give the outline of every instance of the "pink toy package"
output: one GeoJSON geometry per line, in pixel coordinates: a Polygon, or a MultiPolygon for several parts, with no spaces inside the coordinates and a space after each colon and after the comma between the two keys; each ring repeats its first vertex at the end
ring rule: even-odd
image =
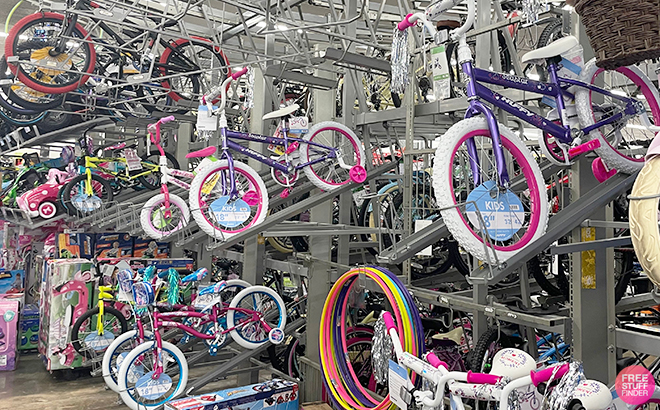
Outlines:
{"type": "Polygon", "coordinates": [[[15,369],[18,357],[17,352],[17,330],[19,302],[16,300],[0,300],[0,371],[10,371],[15,369]]]}

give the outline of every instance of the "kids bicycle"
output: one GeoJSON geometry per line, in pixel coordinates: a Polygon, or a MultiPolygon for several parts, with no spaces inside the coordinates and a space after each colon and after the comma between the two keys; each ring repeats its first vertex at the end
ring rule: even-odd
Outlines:
{"type": "MultiPolygon", "coordinates": [[[[513,75],[497,73],[475,67],[465,34],[475,21],[476,6],[474,0],[469,0],[467,20],[462,26],[449,32],[450,40],[458,42],[458,60],[466,77],[468,108],[464,119],[453,125],[439,140],[434,162],[433,183],[438,206],[446,226],[463,248],[478,259],[491,263],[502,263],[545,233],[549,216],[544,181],[538,165],[525,145],[506,125],[499,124],[489,104],[503,110],[543,131],[539,141],[547,156],[555,161],[567,164],[578,154],[593,150],[600,156],[591,167],[599,180],[605,180],[616,172],[631,173],[642,168],[644,152],[660,122],[660,98],[654,86],[639,68],[632,66],[606,71],[597,67],[594,60],[587,62],[578,79],[560,76],[560,67],[572,65],[560,56],[579,44],[574,36],[567,36],[523,56],[522,63],[547,64],[549,82],[541,82],[513,75]],[[491,90],[484,83],[543,95],[557,107],[555,118],[538,115],[506,96],[491,90]],[[566,100],[575,100],[579,123],[569,120],[566,100]]],[[[402,31],[420,21],[433,36],[436,44],[442,43],[442,36],[430,22],[460,2],[456,0],[445,0],[428,6],[425,13],[409,14],[396,28],[402,31]]],[[[397,35],[392,47],[402,47],[402,36],[397,35]]]]}
{"type": "MultiPolygon", "coordinates": [[[[199,209],[193,216],[199,227],[210,236],[225,239],[260,223],[265,219],[268,209],[268,195],[264,182],[256,171],[243,162],[233,160],[232,151],[243,154],[270,167],[273,178],[277,183],[285,188],[280,196],[285,197],[298,179],[301,169],[314,185],[323,190],[330,191],[350,182],[362,183],[366,179],[365,156],[362,143],[354,132],[342,124],[328,121],[314,125],[301,137],[291,136],[292,115],[300,107],[295,104],[264,115],[263,120],[280,119],[279,133],[271,136],[234,131],[228,128],[225,110],[227,98],[226,91],[233,76],[230,76],[218,87],[202,97],[202,104],[209,105],[209,110],[201,116],[219,112],[220,135],[222,140],[220,160],[214,162],[198,173],[192,181],[189,202],[192,209],[199,209]],[[257,151],[238,144],[235,140],[250,141],[273,145],[276,155],[270,158],[257,151]],[[211,105],[219,94],[221,98],[218,109],[214,109],[211,105]]],[[[215,147],[210,147],[189,156],[207,156],[215,153],[215,147]]]]}
{"type": "MultiPolygon", "coordinates": [[[[254,349],[268,342],[279,343],[284,340],[284,328],[286,324],[286,307],[280,296],[272,289],[261,286],[252,286],[237,293],[226,307],[222,302],[221,293],[227,286],[227,282],[220,282],[199,292],[197,298],[210,297],[207,305],[199,311],[177,311],[161,313],[157,311],[152,314],[154,340],[144,342],[131,351],[122,361],[117,376],[117,382],[121,398],[128,407],[134,410],[154,409],[175,398],[185,390],[188,378],[188,366],[185,357],[179,348],[169,342],[163,341],[160,330],[165,328],[182,330],[187,334],[209,342],[209,352],[213,355],[223,346],[228,334],[239,345],[248,349],[254,349]],[[200,333],[199,324],[194,321],[213,324],[200,333]],[[172,321],[176,319],[193,319],[193,323],[188,324],[172,321]]],[[[154,303],[154,292],[151,284],[143,282],[133,284],[133,296],[137,306],[148,306],[154,303]]],[[[199,276],[190,275],[180,281],[184,283],[200,280],[199,276]]]]}
{"type": "MultiPolygon", "coordinates": [[[[159,281],[165,281],[170,282],[170,276],[177,273],[169,270],[163,271],[168,278],[164,278],[163,272],[158,275],[158,280],[154,276],[156,268],[152,266],[145,269],[141,278],[139,274],[132,278],[129,270],[121,271],[118,275],[119,285],[123,292],[121,294],[128,304],[133,307],[135,320],[133,329],[119,335],[105,351],[101,367],[102,375],[106,384],[110,390],[119,393],[117,377],[121,363],[133,349],[148,340],[153,340],[153,332],[151,328],[151,322],[148,318],[149,312],[144,309],[135,308],[132,292],[133,283],[144,281],[151,283],[155,280],[156,301],[158,297],[159,281]]],[[[232,297],[242,290],[252,285],[240,279],[226,280],[226,285],[223,289],[221,299],[223,307],[227,307],[232,297]]],[[[179,311],[195,310],[192,306],[177,304],[157,303],[152,308],[157,309],[179,311]]],[[[209,271],[205,268],[201,268],[180,280],[184,283],[190,283],[192,278],[199,281],[206,276],[209,271]]],[[[204,321],[194,319],[194,328],[201,329],[203,334],[211,325],[210,320],[204,321]]],[[[185,333],[183,338],[179,340],[178,345],[186,344],[191,337],[185,333]]],[[[191,324],[186,322],[193,322],[193,319],[187,319],[183,324],[191,324]]]]}

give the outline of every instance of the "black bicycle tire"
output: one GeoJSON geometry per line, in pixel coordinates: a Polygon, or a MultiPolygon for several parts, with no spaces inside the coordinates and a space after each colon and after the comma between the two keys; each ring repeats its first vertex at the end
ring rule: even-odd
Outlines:
{"type": "Polygon", "coordinates": [[[541,288],[551,296],[562,296],[566,297],[563,291],[557,286],[556,286],[547,278],[540,265],[540,261],[537,256],[535,256],[527,262],[527,269],[532,275],[536,282],[541,288]]]}
{"type": "MultiPolygon", "coordinates": [[[[151,190],[155,190],[160,188],[161,184],[160,183],[160,172],[156,171],[152,173],[157,176],[158,181],[157,184],[151,184],[144,175],[137,178],[140,183],[146,188],[151,190]]],[[[174,169],[180,169],[179,164],[175,157],[171,154],[165,151],[165,155],[168,161],[172,163],[174,169]]],[[[158,151],[152,150],[146,158],[150,157],[154,155],[158,156],[160,155],[158,151]]]]}
{"type": "Polygon", "coordinates": [[[502,332],[500,332],[498,328],[490,328],[480,336],[473,349],[469,352],[466,363],[469,370],[473,372],[483,372],[483,359],[491,344],[499,340],[502,348],[512,347],[510,339],[502,332]]]}
{"type": "Polygon", "coordinates": [[[471,272],[469,265],[464,261],[460,253],[459,245],[455,240],[451,240],[448,245],[451,259],[453,263],[453,265],[457,270],[460,273],[464,276],[469,276],[471,272]]]}
{"type": "Polygon", "coordinates": [[[625,294],[630,280],[634,274],[634,252],[625,250],[619,252],[623,255],[622,272],[615,286],[615,304],[618,304],[625,294]]]}
{"type": "MultiPolygon", "coordinates": [[[[560,33],[562,32],[563,22],[561,18],[559,18],[554,20],[547,24],[539,36],[538,41],[537,39],[536,49],[547,46],[549,44],[553,34],[558,31],[560,33]]],[[[545,67],[541,65],[535,65],[537,73],[540,81],[547,81],[547,71],[545,67]]]]}
{"type": "MultiPolygon", "coordinates": [[[[86,173],[81,175],[77,176],[67,183],[61,190],[61,199],[62,205],[69,215],[82,217],[85,215],[72,206],[67,206],[67,203],[71,203],[71,190],[74,185],[79,183],[86,178],[86,173]]],[[[102,201],[108,203],[112,201],[114,197],[113,191],[108,181],[101,177],[95,174],[91,175],[92,180],[96,181],[101,184],[104,190],[108,193],[108,197],[104,199],[101,198],[102,201]]]]}
{"type": "MultiPolygon", "coordinates": [[[[84,357],[86,357],[84,348],[80,345],[79,335],[80,327],[85,320],[90,319],[95,315],[99,315],[100,310],[98,306],[89,310],[88,310],[79,317],[74,324],[71,330],[71,341],[72,345],[77,352],[84,357]]],[[[110,306],[104,306],[104,316],[108,314],[115,317],[119,320],[121,327],[121,333],[128,331],[128,324],[126,319],[120,311],[110,306]]]]}
{"type": "MultiPolygon", "coordinates": [[[[223,66],[222,72],[224,77],[222,81],[227,78],[228,72],[227,68],[229,64],[225,56],[220,52],[216,50],[216,46],[210,42],[200,41],[196,41],[192,42],[186,42],[176,45],[175,49],[181,47],[194,46],[198,46],[209,49],[212,53],[216,55],[223,66]]],[[[165,64],[164,75],[168,75],[168,67],[172,66],[171,58],[176,57],[176,53],[172,52],[167,57],[165,64]]],[[[191,81],[193,84],[197,83],[197,89],[193,88],[193,93],[199,93],[200,89],[202,86],[198,79],[193,80],[191,77],[191,81]]],[[[182,99],[187,101],[191,101],[177,93],[172,86],[171,82],[169,82],[170,88],[173,92],[177,94],[182,99]]]]}

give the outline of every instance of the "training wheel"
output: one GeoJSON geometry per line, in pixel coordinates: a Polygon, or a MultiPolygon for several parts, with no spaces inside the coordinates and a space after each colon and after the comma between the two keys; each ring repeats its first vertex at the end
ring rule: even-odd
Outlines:
{"type": "Polygon", "coordinates": [[[617,170],[615,169],[608,170],[604,163],[603,163],[601,158],[596,158],[592,163],[592,171],[597,180],[602,183],[617,173],[617,170]]]}
{"type": "Polygon", "coordinates": [[[257,192],[255,191],[248,191],[243,195],[242,199],[250,206],[254,206],[260,203],[260,198],[257,192]]]}
{"type": "Polygon", "coordinates": [[[349,175],[352,181],[356,183],[361,183],[365,182],[367,177],[367,173],[365,168],[359,165],[356,165],[351,168],[349,172],[349,175]]]}

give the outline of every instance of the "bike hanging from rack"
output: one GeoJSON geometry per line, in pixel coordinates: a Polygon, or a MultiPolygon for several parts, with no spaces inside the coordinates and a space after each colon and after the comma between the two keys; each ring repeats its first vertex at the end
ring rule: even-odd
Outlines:
{"type": "MultiPolygon", "coordinates": [[[[200,211],[192,214],[199,227],[211,237],[225,239],[260,223],[265,219],[268,209],[268,195],[264,182],[256,171],[244,163],[234,160],[232,151],[245,155],[270,167],[275,181],[286,188],[279,196],[286,197],[302,171],[313,184],[328,192],[350,182],[364,183],[366,177],[364,149],[356,134],[343,124],[330,121],[317,124],[309,129],[304,136],[296,137],[289,135],[291,122],[290,116],[300,108],[295,104],[265,115],[262,120],[281,119],[280,133],[272,136],[233,131],[228,128],[225,110],[229,82],[248,72],[245,68],[231,76],[210,93],[202,97],[202,104],[206,105],[207,110],[200,110],[199,116],[218,114],[220,118],[221,152],[220,159],[203,168],[192,181],[189,199],[191,209],[200,211]],[[240,145],[235,140],[250,141],[273,145],[278,155],[274,158],[270,158],[252,149],[240,145]],[[220,94],[221,98],[218,109],[212,106],[212,102],[220,94]]],[[[187,155],[189,157],[208,157],[216,152],[216,147],[209,147],[187,155]]]]}
{"type": "MultiPolygon", "coordinates": [[[[522,62],[539,62],[547,65],[550,81],[542,82],[507,74],[497,73],[475,67],[465,34],[475,21],[476,1],[469,0],[467,21],[460,27],[449,32],[449,39],[458,42],[459,62],[466,77],[469,106],[464,120],[455,124],[442,136],[435,156],[434,171],[434,188],[438,205],[447,228],[464,249],[479,259],[491,264],[500,264],[544,234],[549,219],[545,184],[539,167],[526,146],[508,127],[499,123],[487,103],[501,109],[543,131],[539,142],[549,160],[568,165],[577,155],[594,150],[599,156],[591,168],[601,182],[617,172],[631,173],[641,169],[644,159],[639,147],[648,145],[660,122],[660,100],[657,89],[638,67],[621,67],[614,72],[606,72],[595,65],[595,60],[588,62],[577,79],[560,76],[561,55],[578,45],[577,39],[569,35],[547,46],[529,53],[522,58],[522,62]],[[483,83],[540,94],[553,99],[561,118],[551,119],[538,115],[507,97],[486,87],[483,83]],[[579,128],[573,128],[567,117],[567,100],[574,100],[578,112],[579,128]],[[611,80],[613,84],[605,84],[610,90],[593,84],[602,80],[611,80]],[[486,235],[481,233],[479,223],[486,225],[486,235]]],[[[396,28],[402,31],[420,21],[432,35],[437,45],[445,41],[429,21],[457,4],[459,0],[445,0],[428,6],[426,13],[409,14],[396,28]]],[[[396,35],[393,45],[400,47],[401,36],[396,35]]]]}
{"type": "Polygon", "coordinates": [[[147,111],[173,109],[165,107],[175,104],[179,107],[189,108],[195,103],[201,89],[207,89],[231,74],[226,58],[220,49],[207,38],[195,37],[165,40],[161,31],[180,24],[178,15],[171,18],[147,14],[137,17],[127,11],[112,7],[108,8],[91,0],[74,1],[68,0],[66,6],[66,13],[41,12],[30,15],[17,22],[9,32],[5,48],[9,67],[21,82],[32,89],[46,94],[40,103],[47,104],[59,94],[74,91],[92,78],[97,70],[103,78],[97,78],[92,82],[100,92],[128,87],[133,99],[137,98],[147,111]],[[92,22],[93,29],[97,28],[102,35],[86,31],[79,21],[79,17],[84,17],[92,22]],[[114,30],[108,22],[121,28],[120,33],[114,30]],[[163,50],[158,58],[154,53],[159,47],[163,50]]]}

